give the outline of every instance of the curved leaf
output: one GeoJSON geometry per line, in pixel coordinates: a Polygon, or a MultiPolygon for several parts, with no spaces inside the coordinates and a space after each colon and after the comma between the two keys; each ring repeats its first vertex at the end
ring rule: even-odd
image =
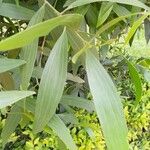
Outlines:
{"type": "MultiPolygon", "coordinates": [[[[26,90],[28,87],[29,82],[32,75],[33,70],[36,57],[37,53],[38,45],[38,39],[35,39],[32,43],[24,47],[23,48],[21,51],[21,59],[25,60],[27,62],[22,68],[21,74],[22,84],[21,82],[22,89],[26,90]]],[[[36,13],[32,18],[29,23],[28,27],[30,27],[42,21],[44,17],[45,11],[45,5],[43,5],[36,13]]]]}
{"type": "Polygon", "coordinates": [[[77,148],[70,134],[69,129],[67,129],[67,128],[61,119],[56,115],[54,115],[48,124],[48,126],[54,130],[58,136],[64,143],[68,148],[68,149],[73,150],[77,150],[77,148]]]}
{"type": "Polygon", "coordinates": [[[146,9],[146,10],[150,10],[150,8],[143,3],[138,0],[76,0],[76,1],[69,5],[67,9],[67,10],[77,7],[88,4],[96,2],[108,1],[106,2],[110,1],[108,2],[114,2],[123,4],[127,4],[130,5],[135,6],[146,9]]]}
{"type": "Polygon", "coordinates": [[[75,27],[79,25],[81,21],[82,17],[81,15],[75,14],[67,14],[69,15],[65,15],[57,17],[54,18],[43,22],[33,26],[8,38],[0,42],[0,51],[13,50],[11,49],[22,47],[28,44],[29,44],[35,39],[39,37],[43,36],[47,34],[56,27],[61,25],[65,25],[71,27],[75,27]]]}
{"type": "Polygon", "coordinates": [[[75,107],[86,109],[87,111],[91,112],[95,110],[94,106],[92,102],[92,101],[79,97],[78,97],[67,95],[63,96],[62,95],[61,103],[75,107]]]}
{"type": "Polygon", "coordinates": [[[15,68],[20,66],[26,63],[24,60],[14,59],[12,59],[0,58],[0,73],[2,73],[15,68]]]}
{"type": "Polygon", "coordinates": [[[22,113],[21,115],[21,111],[22,109],[16,105],[13,107],[12,107],[11,111],[9,113],[5,123],[5,126],[3,127],[1,135],[3,144],[4,145],[6,144],[10,136],[15,130],[18,124],[21,119],[22,113]]]}
{"type": "Polygon", "coordinates": [[[101,6],[101,8],[99,14],[97,23],[97,27],[98,27],[104,23],[110,14],[113,8],[113,3],[103,2],[101,6]]]}
{"type": "Polygon", "coordinates": [[[0,15],[2,16],[9,17],[13,19],[28,20],[30,20],[33,15],[34,15],[34,11],[24,7],[18,6],[14,4],[6,3],[2,3],[0,7],[0,15]]]}
{"type": "Polygon", "coordinates": [[[119,150],[125,150],[129,149],[127,139],[127,129],[125,119],[123,114],[123,110],[122,106],[121,101],[117,93],[117,91],[111,79],[103,67],[96,58],[90,51],[87,51],[86,56],[86,67],[88,78],[89,83],[92,95],[93,95],[94,102],[96,111],[101,124],[103,133],[105,138],[106,144],[109,150],[115,150],[119,148],[119,150]]]}
{"type": "Polygon", "coordinates": [[[149,14],[146,14],[141,17],[135,22],[134,23],[129,32],[125,40],[125,44],[128,44],[130,40],[133,36],[135,33],[137,29],[147,17],[149,14]]]}
{"type": "Polygon", "coordinates": [[[3,91],[1,92],[0,93],[0,109],[10,105],[20,100],[29,96],[33,95],[35,92],[29,91],[3,91]]]}
{"type": "Polygon", "coordinates": [[[37,99],[35,114],[34,131],[37,132],[41,131],[46,125],[54,114],[62,96],[65,83],[67,76],[67,59],[68,51],[67,53],[68,47],[68,41],[66,31],[63,32],[63,33],[56,43],[48,59],[42,75],[40,85],[38,94],[37,99]]]}
{"type": "Polygon", "coordinates": [[[142,85],[141,80],[139,74],[137,70],[134,66],[130,61],[127,60],[126,59],[129,70],[129,73],[133,83],[135,87],[135,88],[136,101],[137,105],[140,100],[142,96],[142,85]]]}

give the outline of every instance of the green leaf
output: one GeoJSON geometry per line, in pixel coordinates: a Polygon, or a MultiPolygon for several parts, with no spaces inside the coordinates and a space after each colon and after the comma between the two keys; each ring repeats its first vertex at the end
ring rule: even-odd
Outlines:
{"type": "Polygon", "coordinates": [[[7,3],[2,3],[0,7],[0,15],[3,16],[8,17],[14,19],[26,20],[30,20],[33,15],[34,15],[34,11],[26,8],[24,7],[18,6],[13,4],[7,3]]]}
{"type": "Polygon", "coordinates": [[[21,111],[22,109],[16,105],[14,105],[9,113],[5,123],[5,126],[3,127],[1,135],[2,139],[3,145],[5,145],[10,137],[10,136],[15,130],[18,124],[21,119],[22,113],[21,115],[21,111]]]}
{"type": "Polygon", "coordinates": [[[68,73],[67,76],[67,80],[68,80],[81,84],[85,82],[84,80],[77,76],[70,73],[68,73]]]}
{"type": "Polygon", "coordinates": [[[145,15],[149,15],[150,13],[142,13],[138,12],[140,13],[133,13],[125,16],[121,16],[110,21],[104,25],[98,30],[96,34],[98,35],[104,32],[108,29],[114,25],[115,25],[119,22],[125,19],[126,18],[131,17],[137,15],[144,14],[145,15]]]}
{"type": "Polygon", "coordinates": [[[86,54],[86,67],[88,79],[92,95],[93,95],[94,102],[96,111],[99,119],[105,139],[108,150],[115,150],[119,148],[119,150],[125,150],[129,149],[127,139],[127,129],[125,119],[123,114],[123,110],[122,106],[121,101],[118,94],[117,95],[117,90],[112,81],[110,77],[107,73],[106,71],[93,54],[88,50],[86,54]]]}
{"type": "Polygon", "coordinates": [[[113,9],[113,10],[119,17],[122,16],[130,15],[131,13],[128,9],[118,4],[114,4],[113,9]]]}
{"type": "Polygon", "coordinates": [[[62,121],[63,119],[63,121],[66,125],[71,123],[72,124],[78,124],[78,120],[74,114],[72,113],[60,113],[62,114],[58,114],[59,118],[61,118],[62,121]]]}
{"type": "Polygon", "coordinates": [[[150,20],[148,18],[144,20],[144,26],[145,34],[145,38],[148,45],[150,38],[150,20]]]}
{"type": "Polygon", "coordinates": [[[35,114],[34,131],[37,132],[41,131],[46,125],[54,114],[62,96],[65,83],[67,76],[67,59],[68,51],[67,53],[68,47],[68,41],[66,31],[63,32],[63,33],[56,43],[47,61],[42,75],[37,98],[36,109],[35,114]]]}
{"type": "Polygon", "coordinates": [[[129,73],[133,83],[135,87],[136,102],[136,104],[138,104],[142,96],[142,85],[141,80],[139,74],[137,70],[133,64],[134,63],[129,62],[131,61],[126,60],[129,70],[129,73]]]}
{"type": "Polygon", "coordinates": [[[97,23],[97,27],[98,27],[104,23],[110,14],[113,8],[113,3],[103,2],[101,6],[99,14],[97,23]]]}
{"type": "Polygon", "coordinates": [[[67,0],[64,5],[64,7],[66,7],[70,5],[71,4],[77,0],[67,0]]]}
{"type": "Polygon", "coordinates": [[[71,106],[80,108],[85,109],[90,112],[94,111],[95,110],[94,107],[93,102],[89,100],[79,97],[72,96],[68,95],[64,96],[63,96],[61,100],[61,103],[71,106]]]}
{"type": "Polygon", "coordinates": [[[16,59],[12,59],[0,58],[0,67],[1,65],[0,69],[0,73],[2,73],[15,68],[25,64],[26,62],[23,60],[16,59]]]}
{"type": "MultiPolygon", "coordinates": [[[[38,45],[38,39],[35,39],[32,43],[24,47],[23,48],[20,55],[21,55],[21,59],[25,60],[27,62],[23,67],[21,73],[21,77],[22,81],[21,85],[23,90],[26,90],[28,87],[29,82],[32,75],[33,70],[36,57],[37,53],[38,45]]],[[[32,18],[30,22],[29,23],[28,27],[30,27],[42,21],[44,16],[45,10],[45,5],[43,5],[36,13],[32,18]]]]}
{"type": "MultiPolygon", "coordinates": [[[[115,25],[119,22],[125,19],[126,18],[140,14],[142,14],[149,15],[150,13],[135,13],[128,15],[119,17],[110,21],[104,25],[99,29],[97,30],[96,35],[100,35],[101,34],[107,30],[114,25],[115,25]]],[[[79,57],[80,56],[89,48],[92,46],[90,45],[93,40],[93,37],[92,40],[91,40],[85,44],[83,48],[79,49],[81,50],[79,51],[74,55],[72,59],[73,63],[77,63],[76,62],[79,57]]]]}
{"type": "MultiPolygon", "coordinates": [[[[99,11],[98,11],[97,7],[92,6],[94,5],[89,5],[89,7],[85,17],[86,17],[86,21],[91,31],[91,27],[93,31],[95,30],[97,22],[98,16],[99,11]]],[[[83,5],[82,7],[84,7],[83,5]]]]}
{"type": "MultiPolygon", "coordinates": [[[[84,41],[78,33],[74,31],[67,29],[67,33],[68,39],[69,42],[71,47],[72,47],[73,51],[72,52],[72,56],[76,54],[76,52],[77,54],[79,50],[82,49],[83,45],[84,47],[84,41]]],[[[81,59],[76,62],[77,63],[72,64],[73,74],[77,74],[77,73],[79,66],[81,66],[82,63],[84,59],[85,58],[81,58],[81,59]]]]}
{"type": "Polygon", "coordinates": [[[67,147],[68,149],[73,150],[77,150],[77,148],[70,134],[69,129],[67,129],[67,128],[61,119],[56,115],[54,115],[48,124],[48,126],[54,130],[58,136],[64,143],[67,147]]]}
{"type": "Polygon", "coordinates": [[[61,25],[65,25],[73,28],[79,25],[83,17],[81,15],[75,14],[67,14],[69,15],[65,15],[57,17],[54,18],[43,22],[33,26],[8,38],[0,42],[0,51],[13,50],[11,49],[22,47],[28,44],[29,44],[35,39],[39,37],[44,36],[47,34],[56,27],[61,25]]]}
{"type": "Polygon", "coordinates": [[[20,100],[29,96],[33,95],[35,92],[29,91],[3,91],[1,92],[0,93],[0,109],[10,105],[20,100]]]}
{"type": "Polygon", "coordinates": [[[130,40],[136,31],[137,29],[147,17],[149,14],[145,14],[141,17],[135,22],[134,23],[129,32],[125,40],[125,44],[128,44],[130,40]]]}
{"type": "MultiPolygon", "coordinates": [[[[45,7],[45,17],[46,21],[48,19],[50,19],[60,16],[60,14],[52,5],[51,6],[49,2],[46,2],[45,7]]],[[[50,40],[55,42],[60,36],[63,31],[63,27],[56,27],[55,29],[51,31],[50,36],[53,38],[50,40]]]]}
{"type": "Polygon", "coordinates": [[[131,0],[133,1],[129,0],[83,0],[85,1],[81,0],[76,0],[76,1],[69,5],[67,9],[65,10],[67,10],[77,7],[88,4],[96,2],[100,2],[105,1],[114,2],[124,4],[126,4],[139,7],[147,10],[150,10],[150,8],[143,3],[138,0],[131,0]]]}

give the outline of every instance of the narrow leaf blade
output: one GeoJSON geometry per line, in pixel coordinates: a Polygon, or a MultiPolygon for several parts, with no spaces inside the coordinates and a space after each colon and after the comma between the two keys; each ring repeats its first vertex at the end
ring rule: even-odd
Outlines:
{"type": "Polygon", "coordinates": [[[67,10],[77,7],[92,3],[96,2],[100,2],[105,1],[114,2],[124,4],[135,6],[146,9],[146,10],[150,10],[150,8],[143,3],[138,0],[131,0],[133,1],[129,0],[83,0],[85,1],[81,0],[76,0],[76,1],[69,5],[67,9],[67,10]]]}
{"type": "Polygon", "coordinates": [[[13,107],[12,107],[11,111],[9,113],[5,123],[5,126],[3,127],[1,135],[3,144],[4,145],[6,144],[10,136],[15,130],[18,124],[21,119],[22,113],[21,115],[21,111],[22,109],[16,105],[13,107]]]}
{"type": "Polygon", "coordinates": [[[39,37],[44,36],[50,32],[50,31],[56,27],[61,25],[65,25],[71,27],[75,27],[79,25],[81,21],[82,17],[81,15],[75,14],[67,14],[69,15],[65,15],[57,17],[54,18],[43,22],[35,25],[27,29],[12,36],[0,42],[0,51],[12,50],[13,49],[25,46],[25,45],[29,44],[35,39],[39,37]]]}
{"type": "Polygon", "coordinates": [[[68,148],[68,149],[73,150],[77,150],[77,148],[71,136],[69,131],[61,119],[56,115],[55,114],[48,124],[48,126],[54,130],[58,136],[64,143],[68,148]]]}
{"type": "Polygon", "coordinates": [[[149,15],[147,14],[146,14],[141,17],[135,22],[134,23],[129,32],[125,40],[125,44],[128,44],[131,39],[135,33],[137,29],[147,17],[149,15]]]}
{"type": "Polygon", "coordinates": [[[96,111],[101,124],[105,139],[107,146],[109,150],[115,150],[119,148],[121,150],[125,150],[129,149],[127,139],[127,129],[125,119],[123,114],[123,110],[121,102],[116,89],[111,79],[103,67],[95,57],[90,51],[87,51],[86,56],[86,67],[88,78],[89,83],[92,95],[93,95],[94,102],[96,111]]]}
{"type": "Polygon", "coordinates": [[[99,14],[97,23],[97,27],[98,27],[104,23],[110,14],[113,8],[113,3],[103,2],[101,6],[101,8],[99,14]]]}
{"type": "Polygon", "coordinates": [[[18,6],[14,4],[6,3],[2,3],[0,7],[0,15],[3,16],[8,17],[14,19],[26,20],[30,20],[33,15],[34,15],[34,11],[24,7],[18,6]]]}
{"type": "Polygon", "coordinates": [[[142,96],[142,85],[141,80],[139,74],[137,70],[131,62],[127,60],[127,64],[129,69],[129,73],[133,83],[135,87],[136,102],[138,104],[142,96]]]}
{"type": "Polygon", "coordinates": [[[22,99],[32,95],[35,93],[31,91],[3,91],[1,92],[0,93],[0,109],[10,105],[22,99]]]}
{"type": "Polygon", "coordinates": [[[89,100],[79,97],[77,97],[69,95],[66,95],[62,97],[61,102],[61,103],[71,106],[80,108],[85,109],[90,112],[94,111],[95,110],[94,107],[93,102],[89,100]]]}
{"type": "Polygon", "coordinates": [[[67,76],[67,58],[68,52],[67,54],[68,45],[68,41],[66,31],[63,32],[63,33],[56,43],[48,59],[42,74],[37,100],[35,114],[34,131],[37,132],[41,131],[46,125],[54,114],[62,96],[65,83],[67,76]]]}
{"type": "MultiPolygon", "coordinates": [[[[21,77],[22,81],[21,83],[22,89],[26,90],[28,86],[30,79],[32,75],[33,70],[36,57],[38,46],[38,39],[35,39],[32,43],[24,47],[23,48],[20,55],[21,55],[21,59],[25,60],[27,62],[24,66],[23,68],[22,66],[21,77]]],[[[45,5],[43,5],[36,13],[32,18],[29,23],[28,27],[32,26],[42,21],[44,17],[45,9],[45,5]]]]}
{"type": "Polygon", "coordinates": [[[24,60],[10,59],[0,58],[0,67],[1,65],[0,69],[0,73],[2,73],[15,68],[25,64],[26,62],[24,60]]]}

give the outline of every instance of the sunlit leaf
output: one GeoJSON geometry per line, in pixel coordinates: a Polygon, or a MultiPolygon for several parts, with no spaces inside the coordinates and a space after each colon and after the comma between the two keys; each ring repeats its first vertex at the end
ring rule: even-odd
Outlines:
{"type": "Polygon", "coordinates": [[[13,49],[25,46],[26,45],[31,43],[35,39],[42,36],[47,35],[50,31],[56,27],[61,25],[65,25],[73,28],[79,25],[81,20],[82,20],[82,16],[77,14],[67,14],[69,15],[65,15],[48,20],[33,26],[8,38],[0,42],[0,51],[12,50],[13,49]]]}
{"type": "Polygon", "coordinates": [[[134,23],[129,32],[125,40],[125,44],[128,44],[130,40],[136,31],[137,29],[147,17],[149,14],[146,14],[141,17],[135,22],[134,23]]]}

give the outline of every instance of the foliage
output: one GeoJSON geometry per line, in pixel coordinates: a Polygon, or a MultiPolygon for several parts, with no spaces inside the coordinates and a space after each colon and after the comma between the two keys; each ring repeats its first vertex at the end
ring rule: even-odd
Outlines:
{"type": "MultiPolygon", "coordinates": [[[[147,43],[150,39],[149,32],[149,18],[150,12],[149,2],[145,0],[133,0],[132,2],[128,0],[120,1],[122,0],[66,0],[60,1],[54,0],[50,1],[42,0],[35,1],[31,0],[1,0],[0,15],[0,33],[1,37],[0,46],[0,74],[1,87],[0,98],[0,108],[4,107],[2,115],[6,120],[1,133],[3,145],[4,147],[11,146],[11,143],[6,144],[10,136],[17,127],[16,134],[11,135],[16,144],[23,142],[22,146],[26,149],[37,147],[37,149],[47,149],[47,147],[42,147],[41,141],[45,142],[47,146],[58,149],[80,149],[93,148],[115,150],[125,150],[129,149],[129,143],[131,148],[143,148],[147,149],[147,140],[146,130],[148,132],[148,113],[143,110],[148,110],[149,104],[147,100],[149,96],[149,91],[142,88],[144,81],[141,75],[147,76],[150,63],[148,59],[142,58],[134,60],[128,53],[128,47],[125,45],[132,45],[136,34],[139,28],[143,28],[142,24],[144,21],[145,35],[147,43]],[[125,115],[124,117],[123,108],[118,90],[125,100],[124,107],[125,115]],[[72,109],[72,107],[84,108],[85,110],[72,109]],[[126,115],[129,132],[127,130],[125,117],[126,115]],[[15,141],[19,137],[24,139],[19,142],[15,141]],[[51,139],[47,139],[47,134],[51,135],[51,139]],[[138,145],[138,141],[142,141],[142,145],[138,145]],[[101,125],[101,131],[99,127],[99,122],[101,125]],[[87,137],[92,138],[89,141],[87,137]],[[90,112],[90,114],[85,111],[86,110],[90,112]],[[137,111],[141,111],[138,115],[137,111]],[[143,133],[143,137],[139,136],[143,133]],[[34,134],[30,132],[33,130],[34,134]]],[[[11,149],[16,147],[18,146],[12,145],[11,149]]]]}
{"type": "MultiPolygon", "coordinates": [[[[150,104],[149,106],[150,91],[149,92],[148,90],[142,98],[141,105],[136,108],[135,109],[133,101],[124,100],[124,110],[128,125],[129,130],[128,133],[128,138],[131,146],[131,150],[142,149],[148,150],[149,148],[149,138],[150,138],[148,133],[150,120],[149,118],[149,114],[150,104]]],[[[78,119],[80,123],[80,125],[72,127],[70,127],[70,131],[72,136],[79,148],[79,150],[84,150],[88,148],[89,148],[89,150],[93,148],[97,148],[101,150],[104,150],[106,145],[102,134],[100,128],[96,114],[92,114],[82,109],[77,109],[76,107],[75,112],[75,114],[78,119]]],[[[18,127],[16,131],[11,137],[6,147],[12,149],[33,149],[33,147],[36,149],[45,149],[52,148],[56,149],[59,148],[59,142],[60,142],[57,136],[52,130],[48,133],[44,132],[40,133],[40,135],[33,135],[32,130],[33,125],[30,122],[30,124],[26,126],[18,127]]],[[[4,120],[2,120],[1,125],[1,130],[4,125],[4,120]]],[[[2,144],[1,147],[2,149],[2,144]]]]}

